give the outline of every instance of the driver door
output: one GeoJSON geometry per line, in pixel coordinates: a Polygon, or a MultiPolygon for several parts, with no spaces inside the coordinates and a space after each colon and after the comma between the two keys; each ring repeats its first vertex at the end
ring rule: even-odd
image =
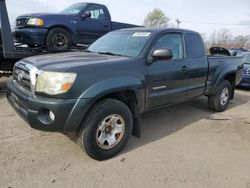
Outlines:
{"type": "Polygon", "coordinates": [[[87,44],[87,45],[92,43],[100,37],[107,33],[111,30],[111,25],[110,20],[107,20],[108,15],[107,17],[104,7],[103,7],[99,5],[91,5],[84,11],[87,12],[87,11],[92,15],[88,18],[82,18],[79,23],[78,28],[78,39],[81,39],[77,42],[83,44],[87,44]]]}
{"type": "Polygon", "coordinates": [[[173,58],[170,60],[155,60],[152,64],[148,66],[148,75],[146,79],[148,84],[149,84],[148,89],[148,109],[153,109],[162,106],[183,101],[187,98],[188,94],[188,83],[189,75],[188,70],[187,63],[184,58],[185,57],[184,52],[184,47],[183,38],[181,34],[175,33],[169,33],[167,34],[163,34],[157,41],[152,49],[159,49],[163,48],[170,49],[173,54],[173,58]]]}

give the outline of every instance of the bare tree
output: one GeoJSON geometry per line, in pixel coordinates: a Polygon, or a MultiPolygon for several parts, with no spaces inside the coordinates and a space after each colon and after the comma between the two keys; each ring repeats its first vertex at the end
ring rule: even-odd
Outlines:
{"type": "Polygon", "coordinates": [[[245,47],[249,49],[250,51],[250,35],[247,35],[249,36],[245,36],[247,37],[247,41],[245,45],[245,47]]]}
{"type": "Polygon", "coordinates": [[[168,26],[171,19],[167,16],[165,14],[162,10],[155,8],[157,9],[154,9],[151,13],[150,11],[144,21],[144,25],[150,27],[164,27],[168,26]]]}
{"type": "Polygon", "coordinates": [[[233,43],[235,46],[243,47],[246,46],[247,42],[248,42],[249,38],[248,36],[244,36],[240,35],[240,36],[235,37],[233,43]]]}
{"type": "Polygon", "coordinates": [[[225,47],[225,48],[229,45],[230,45],[233,39],[232,40],[232,35],[230,31],[226,29],[223,29],[225,30],[215,31],[210,35],[209,44],[210,47],[214,46],[225,47]]]}
{"type": "Polygon", "coordinates": [[[201,36],[204,42],[205,47],[207,52],[209,51],[209,40],[208,42],[206,33],[201,33],[201,36]]]}
{"type": "Polygon", "coordinates": [[[210,35],[210,36],[208,41],[206,41],[208,44],[208,48],[210,48],[216,46],[227,48],[229,48],[236,47],[234,48],[244,47],[250,49],[250,35],[246,36],[241,36],[243,35],[237,36],[233,36],[229,30],[223,29],[225,30],[215,31],[210,35]]]}
{"type": "Polygon", "coordinates": [[[229,30],[225,29],[223,30],[221,30],[218,34],[218,45],[222,47],[226,47],[231,41],[232,39],[232,35],[229,30]]]}

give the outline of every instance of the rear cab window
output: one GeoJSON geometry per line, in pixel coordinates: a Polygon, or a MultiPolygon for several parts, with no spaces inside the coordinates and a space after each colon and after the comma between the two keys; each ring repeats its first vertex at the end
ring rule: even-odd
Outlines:
{"type": "Polygon", "coordinates": [[[106,16],[105,11],[103,6],[95,5],[90,5],[87,9],[86,11],[89,11],[91,13],[91,17],[90,18],[94,20],[103,21],[107,20],[106,19],[106,16]]]}
{"type": "Polygon", "coordinates": [[[200,58],[205,56],[205,50],[202,38],[198,35],[189,33],[187,34],[185,34],[185,41],[187,53],[190,58],[195,59],[200,58]]]}

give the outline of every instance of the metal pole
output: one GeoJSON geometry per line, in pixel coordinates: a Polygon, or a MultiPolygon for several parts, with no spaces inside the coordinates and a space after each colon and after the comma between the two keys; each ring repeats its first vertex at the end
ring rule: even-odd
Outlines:
{"type": "Polygon", "coordinates": [[[11,58],[14,56],[15,48],[12,33],[9,20],[8,14],[6,6],[5,0],[0,0],[0,24],[1,32],[2,42],[3,50],[3,54],[5,58],[11,58]]]}
{"type": "Polygon", "coordinates": [[[181,22],[177,17],[176,21],[177,25],[177,29],[178,27],[179,29],[181,22]]]}

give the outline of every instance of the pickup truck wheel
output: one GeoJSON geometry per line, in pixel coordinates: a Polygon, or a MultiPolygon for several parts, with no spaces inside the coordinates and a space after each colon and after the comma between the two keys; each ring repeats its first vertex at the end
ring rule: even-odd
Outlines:
{"type": "Polygon", "coordinates": [[[83,149],[87,152],[90,157],[97,160],[104,160],[112,157],[122,150],[122,149],[127,143],[128,139],[132,132],[133,120],[131,112],[127,105],[117,100],[111,99],[105,99],[95,104],[88,114],[83,123],[83,127],[80,135],[81,137],[81,141],[83,149]]]}
{"type": "Polygon", "coordinates": [[[72,43],[72,41],[70,33],[66,30],[62,28],[54,28],[49,31],[47,36],[46,39],[46,45],[47,49],[52,50],[62,51],[67,50],[71,47],[72,43]]]}
{"type": "Polygon", "coordinates": [[[232,92],[232,86],[229,81],[225,80],[223,81],[222,81],[218,88],[218,89],[215,95],[211,96],[209,96],[208,100],[208,104],[210,109],[215,111],[217,112],[221,112],[225,110],[227,108],[231,98],[232,92]]]}

